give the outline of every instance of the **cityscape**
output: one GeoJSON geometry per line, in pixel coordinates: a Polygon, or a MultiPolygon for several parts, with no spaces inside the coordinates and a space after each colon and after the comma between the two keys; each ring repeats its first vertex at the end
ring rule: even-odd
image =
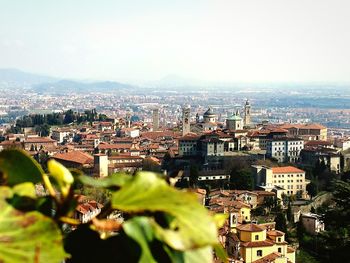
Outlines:
{"type": "Polygon", "coordinates": [[[27,262],[63,262],[68,263],[85,262],[272,263],[306,263],[349,262],[350,234],[350,58],[348,49],[328,38],[329,34],[346,44],[350,39],[346,2],[322,0],[318,5],[308,3],[297,5],[288,0],[283,0],[286,7],[269,0],[265,5],[252,1],[235,1],[218,3],[153,3],[112,3],[104,0],[104,5],[62,2],[53,8],[46,3],[34,8],[23,3],[2,3],[4,18],[19,18],[12,25],[13,30],[0,29],[0,82],[0,262],[8,263],[27,262]],[[251,33],[260,37],[261,49],[251,45],[251,33]],[[294,21],[288,10],[300,15],[300,21],[294,21]],[[296,42],[294,47],[289,41],[290,33],[296,42]],[[32,43],[35,35],[42,42],[32,43]],[[324,42],[314,45],[320,36],[324,42]],[[32,28],[30,37],[23,33],[32,28]],[[251,11],[251,5],[258,9],[251,11]]]}

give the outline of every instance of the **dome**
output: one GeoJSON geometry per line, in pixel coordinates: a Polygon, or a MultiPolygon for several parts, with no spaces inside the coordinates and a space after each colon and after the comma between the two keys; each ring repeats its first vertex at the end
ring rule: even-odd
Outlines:
{"type": "Polygon", "coordinates": [[[243,119],[239,116],[236,115],[232,115],[228,117],[227,120],[231,120],[234,121],[232,120],[239,121],[243,119]]]}
{"type": "Polygon", "coordinates": [[[203,114],[203,118],[204,117],[214,116],[215,114],[212,109],[212,108],[209,107],[207,111],[203,114]]]}
{"type": "Polygon", "coordinates": [[[235,114],[233,114],[228,117],[227,120],[232,121],[241,121],[242,119],[237,113],[235,114]]]}

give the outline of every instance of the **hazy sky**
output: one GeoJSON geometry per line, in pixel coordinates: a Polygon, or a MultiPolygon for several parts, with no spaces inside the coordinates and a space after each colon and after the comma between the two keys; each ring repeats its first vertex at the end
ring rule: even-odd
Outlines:
{"type": "Polygon", "coordinates": [[[226,82],[234,81],[251,82],[267,81],[271,82],[286,81],[329,81],[350,82],[350,0],[165,0],[143,1],[127,0],[123,1],[109,0],[0,0],[0,68],[17,68],[32,72],[64,77],[91,79],[103,79],[135,81],[157,80],[170,74],[174,74],[188,78],[226,82]]]}

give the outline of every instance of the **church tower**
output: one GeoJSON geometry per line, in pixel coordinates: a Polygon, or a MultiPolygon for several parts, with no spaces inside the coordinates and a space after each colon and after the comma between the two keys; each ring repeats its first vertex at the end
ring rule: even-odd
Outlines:
{"type": "Polygon", "coordinates": [[[247,98],[244,108],[244,126],[249,126],[251,123],[251,115],[250,117],[251,111],[251,107],[248,99],[247,98]]]}
{"type": "Polygon", "coordinates": [[[189,133],[190,133],[190,107],[188,106],[186,107],[184,107],[182,111],[182,135],[184,136],[189,133]]]}
{"type": "Polygon", "coordinates": [[[153,109],[153,131],[158,131],[159,129],[159,109],[155,108],[157,109],[153,109]]]}

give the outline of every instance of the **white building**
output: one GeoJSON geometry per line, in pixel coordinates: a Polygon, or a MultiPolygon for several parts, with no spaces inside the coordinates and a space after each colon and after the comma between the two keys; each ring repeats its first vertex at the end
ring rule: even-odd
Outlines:
{"type": "Polygon", "coordinates": [[[334,142],[335,147],[339,148],[343,151],[345,151],[349,149],[350,149],[350,140],[348,139],[336,139],[334,142]]]}
{"type": "Polygon", "coordinates": [[[303,148],[304,150],[304,142],[302,139],[296,138],[276,138],[268,140],[267,139],[266,146],[266,157],[275,159],[279,162],[296,162],[300,161],[300,153],[303,148]]]}
{"type": "Polygon", "coordinates": [[[226,120],[226,128],[230,130],[239,130],[243,129],[243,119],[239,116],[239,112],[237,109],[236,114],[234,114],[230,115],[226,120]]]}
{"type": "Polygon", "coordinates": [[[217,129],[217,123],[216,119],[217,117],[212,108],[209,108],[203,115],[203,119],[202,126],[204,131],[213,131],[217,129]]]}
{"type": "Polygon", "coordinates": [[[66,139],[67,141],[70,136],[69,136],[71,132],[69,129],[62,129],[58,130],[53,130],[51,136],[51,138],[55,140],[59,143],[63,143],[66,139]]]}
{"type": "Polygon", "coordinates": [[[259,165],[252,165],[257,186],[267,191],[273,191],[277,192],[277,197],[281,198],[283,194],[288,195],[295,195],[300,198],[304,198],[304,199],[308,197],[306,187],[311,181],[305,179],[305,171],[292,166],[276,167],[270,167],[259,165]]]}
{"type": "Polygon", "coordinates": [[[323,221],[321,220],[321,216],[311,213],[305,213],[301,215],[301,222],[307,233],[314,235],[325,230],[325,226],[323,221]]]}

